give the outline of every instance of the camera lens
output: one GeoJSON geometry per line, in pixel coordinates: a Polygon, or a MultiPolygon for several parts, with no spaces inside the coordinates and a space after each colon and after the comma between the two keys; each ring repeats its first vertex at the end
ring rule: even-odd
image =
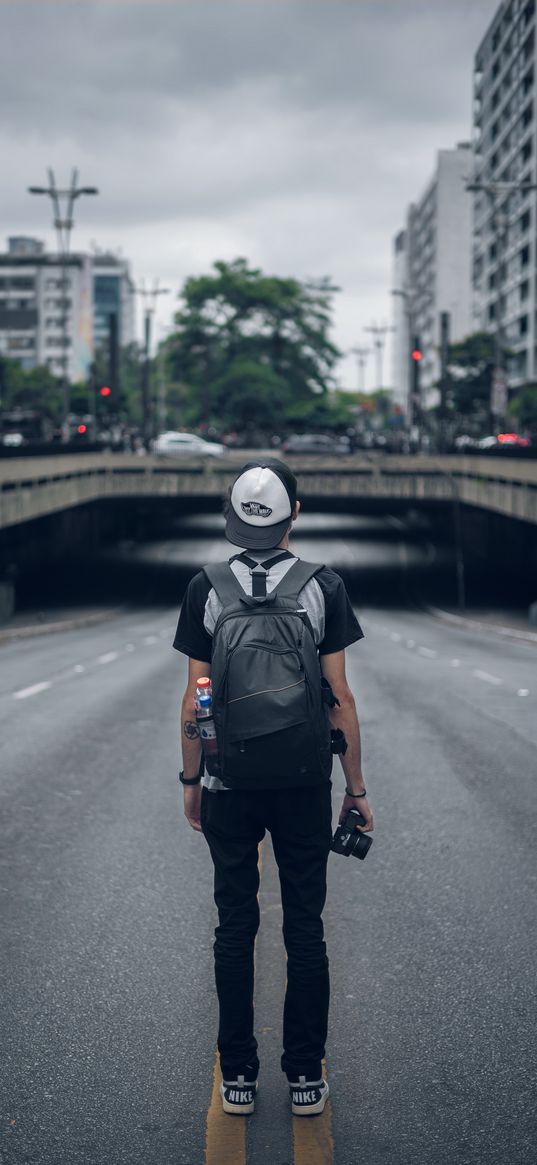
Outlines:
{"type": "Polygon", "coordinates": [[[364,860],[372,843],[372,839],[357,831],[352,850],[353,855],[360,860],[364,860]]]}

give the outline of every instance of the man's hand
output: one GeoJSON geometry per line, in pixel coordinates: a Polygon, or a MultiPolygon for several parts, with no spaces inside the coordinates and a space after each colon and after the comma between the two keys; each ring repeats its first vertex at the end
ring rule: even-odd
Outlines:
{"type": "Polygon", "coordinates": [[[183,786],[184,798],[184,813],[190,825],[195,831],[202,832],[201,819],[200,820],[201,810],[202,788],[201,784],[191,786],[183,786]]]}
{"type": "Polygon", "coordinates": [[[367,797],[361,797],[357,799],[349,797],[345,793],[341,812],[339,818],[340,825],[350,809],[357,809],[365,819],[365,825],[356,827],[360,832],[372,832],[374,828],[373,813],[368,801],[367,797]]]}

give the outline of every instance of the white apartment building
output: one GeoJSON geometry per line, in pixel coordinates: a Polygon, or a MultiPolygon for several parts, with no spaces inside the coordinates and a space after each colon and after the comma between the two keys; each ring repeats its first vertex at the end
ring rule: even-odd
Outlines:
{"type": "Polygon", "coordinates": [[[449,313],[451,340],[463,339],[472,329],[471,288],[471,242],[472,200],[465,187],[472,174],[472,156],[470,143],[460,143],[456,148],[439,150],[434,174],[419,202],[409,206],[405,231],[399,232],[394,241],[393,289],[403,294],[393,296],[394,324],[397,329],[394,351],[394,382],[397,401],[408,402],[410,352],[416,337],[423,355],[420,367],[420,379],[423,403],[427,407],[436,403],[439,395],[436,386],[440,373],[440,313],[449,313]]]}
{"type": "Polygon", "coordinates": [[[474,71],[474,180],[487,188],[474,194],[473,278],[474,282],[473,329],[495,331],[499,321],[510,356],[504,361],[511,387],[537,378],[536,274],[537,252],[536,194],[519,187],[536,181],[536,27],[535,0],[505,0],[500,5],[475,56],[474,71]],[[495,183],[508,183],[510,188],[498,191],[493,188],[495,183]]]}
{"type": "Polygon", "coordinates": [[[22,236],[8,239],[8,251],[0,255],[0,353],[18,362],[26,369],[46,365],[55,376],[63,372],[63,354],[67,348],[67,373],[71,384],[87,379],[96,347],[107,340],[110,314],[117,313],[119,342],[123,345],[134,339],[134,307],[128,263],[111,255],[71,254],[67,260],[65,276],[57,254],[48,254],[40,241],[22,236]]]}

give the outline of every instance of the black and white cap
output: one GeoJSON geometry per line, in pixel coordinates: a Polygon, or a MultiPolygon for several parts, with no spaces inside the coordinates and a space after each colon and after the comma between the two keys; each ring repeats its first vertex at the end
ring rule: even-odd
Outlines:
{"type": "Polygon", "coordinates": [[[268,550],[276,547],[289,529],[292,511],[296,501],[296,480],[287,466],[275,458],[259,463],[251,462],[244,467],[232,486],[227,514],[226,537],[232,544],[251,550],[268,550]]]}

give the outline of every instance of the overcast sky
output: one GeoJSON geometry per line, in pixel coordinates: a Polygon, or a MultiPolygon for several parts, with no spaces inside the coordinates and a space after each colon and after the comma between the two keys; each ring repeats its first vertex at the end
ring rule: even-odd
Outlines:
{"type": "MultiPolygon", "coordinates": [[[[471,137],[472,56],[498,5],[495,0],[161,0],[0,0],[0,238],[13,233],[31,233],[53,245],[49,203],[26,194],[27,185],[43,182],[49,165],[64,183],[72,166],[78,166],[82,182],[99,186],[100,196],[77,203],[74,248],[87,249],[92,241],[130,257],[135,280],[158,278],[174,292],[159,302],[158,331],[162,335],[171,320],[179,288],[187,275],[207,270],[214,259],[242,255],[271,273],[304,277],[329,275],[342,290],[335,298],[335,340],[344,350],[367,341],[364,325],[390,318],[392,236],[403,223],[407,203],[420,195],[433,170],[436,151],[471,137]]],[[[340,383],[353,388],[357,376],[350,356],[339,366],[340,383]]],[[[370,360],[368,387],[374,387],[374,365],[370,360]]]]}

